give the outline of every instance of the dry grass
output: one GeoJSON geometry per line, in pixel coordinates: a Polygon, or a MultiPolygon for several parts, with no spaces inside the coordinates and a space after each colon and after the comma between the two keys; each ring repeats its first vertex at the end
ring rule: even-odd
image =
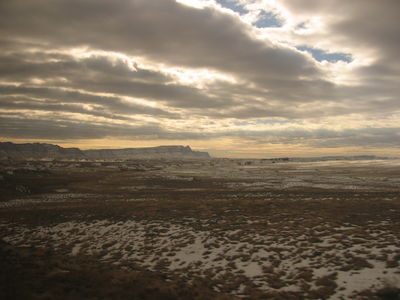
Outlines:
{"type": "MultiPolygon", "coordinates": [[[[124,171],[104,168],[65,169],[55,169],[45,173],[21,173],[7,179],[0,191],[7,191],[3,200],[18,198],[40,200],[46,193],[54,193],[54,188],[65,188],[72,194],[89,195],[84,197],[68,197],[58,202],[41,202],[0,209],[0,218],[7,226],[2,227],[1,237],[18,236],[21,225],[28,229],[26,237],[13,246],[3,244],[1,251],[7,258],[2,261],[2,299],[82,299],[231,299],[238,295],[252,299],[326,299],[339,292],[343,285],[335,272],[353,274],[374,268],[373,263],[381,262],[388,271],[398,270],[400,255],[400,200],[398,192],[388,191],[327,190],[308,188],[281,190],[266,189],[255,191],[225,188],[228,180],[197,176],[193,181],[165,178],[152,171],[146,172],[124,171]],[[124,223],[132,220],[145,226],[142,245],[118,242],[124,241],[124,223]],[[100,243],[101,235],[86,236],[85,229],[104,220],[115,226],[115,231],[103,234],[108,240],[100,243]],[[202,236],[199,259],[186,264],[177,256],[182,249],[189,248],[202,236]],[[71,222],[78,225],[66,234],[52,231],[58,225],[71,222]],[[261,272],[253,276],[249,275],[244,268],[254,262],[261,272]],[[45,234],[34,240],[36,228],[46,228],[45,234]],[[17,185],[28,186],[30,195],[14,189],[17,185]],[[81,245],[77,256],[69,256],[75,245],[81,245]],[[133,260],[123,256],[136,251],[139,259],[133,260]],[[140,265],[140,258],[153,257],[146,265],[140,265]],[[316,270],[328,269],[326,274],[316,276],[316,270]],[[141,186],[146,188],[136,189],[122,189],[127,186],[141,186]],[[94,244],[99,246],[96,251],[88,251],[94,244]],[[35,248],[17,247],[27,243],[35,248]],[[169,230],[175,226],[178,230],[172,235],[169,230]],[[205,188],[191,192],[190,188],[205,188]],[[53,240],[63,241],[55,246],[53,240]],[[214,262],[215,267],[206,267],[214,262]],[[374,253],[369,250],[373,245],[374,253]]],[[[374,288],[358,292],[360,296],[384,300],[396,294],[396,287],[382,287],[377,284],[374,288]]],[[[239,184],[239,179],[231,180],[239,184]]]]}

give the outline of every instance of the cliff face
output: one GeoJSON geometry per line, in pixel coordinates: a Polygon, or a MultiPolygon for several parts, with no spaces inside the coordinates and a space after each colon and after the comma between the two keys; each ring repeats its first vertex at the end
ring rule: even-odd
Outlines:
{"type": "Polygon", "coordinates": [[[0,143],[0,159],[8,159],[6,158],[14,159],[76,159],[105,160],[149,159],[158,159],[162,158],[173,159],[205,159],[210,158],[209,154],[206,152],[193,151],[189,146],[164,146],[145,148],[108,149],[83,150],[83,151],[77,148],[64,148],[56,145],[40,143],[20,144],[16,144],[8,142],[0,143]]]}
{"type": "Polygon", "coordinates": [[[209,154],[206,152],[193,151],[189,146],[158,146],[160,147],[138,148],[112,149],[107,149],[85,150],[83,151],[88,158],[93,159],[146,159],[169,158],[178,158],[187,159],[194,158],[192,159],[210,158],[209,154]]]}

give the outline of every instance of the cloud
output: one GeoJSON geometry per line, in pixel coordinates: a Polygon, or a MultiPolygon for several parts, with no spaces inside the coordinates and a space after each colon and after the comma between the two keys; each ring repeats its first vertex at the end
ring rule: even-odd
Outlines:
{"type": "Polygon", "coordinates": [[[131,118],[119,115],[117,115],[105,112],[101,109],[88,109],[81,105],[73,104],[61,104],[44,102],[31,100],[30,98],[20,97],[0,97],[0,109],[6,110],[21,111],[30,111],[61,112],[74,113],[93,116],[97,117],[101,117],[110,119],[125,120],[131,120],[131,118]]]}
{"type": "Polygon", "coordinates": [[[58,139],[89,139],[109,137],[111,136],[136,138],[134,137],[146,138],[146,136],[156,137],[164,131],[159,126],[127,126],[127,125],[103,123],[97,124],[82,121],[80,122],[76,122],[65,120],[49,120],[25,118],[13,117],[5,117],[3,116],[0,121],[0,127],[2,132],[2,136],[7,138],[47,139],[51,140],[58,139]]]}
{"type": "MultiPolygon", "coordinates": [[[[326,50],[339,49],[343,49],[353,51],[355,58],[361,60],[367,60],[372,69],[382,69],[387,68],[395,71],[395,76],[398,77],[400,70],[400,65],[397,60],[398,52],[400,45],[398,37],[400,33],[399,21],[400,17],[400,2],[396,0],[385,0],[381,1],[367,0],[357,0],[344,2],[337,0],[318,1],[282,0],[281,2],[290,10],[298,14],[298,19],[306,21],[315,16],[319,16],[324,26],[324,30],[315,35],[315,39],[310,35],[311,41],[322,46],[327,46],[326,50]]],[[[365,71],[362,67],[360,73],[365,71]]]]}
{"type": "Polygon", "coordinates": [[[94,93],[108,93],[120,96],[126,96],[151,100],[167,103],[175,107],[216,107],[229,105],[229,101],[223,101],[210,97],[202,91],[195,87],[182,85],[174,82],[174,78],[162,72],[142,68],[131,62],[119,58],[102,55],[93,55],[82,58],[77,58],[72,56],[41,52],[29,53],[22,52],[0,57],[0,79],[10,82],[19,82],[31,86],[36,79],[40,79],[42,87],[45,83],[53,88],[62,88],[79,89],[94,93]]]}
{"type": "Polygon", "coordinates": [[[207,138],[207,134],[185,131],[169,131],[158,124],[150,123],[142,125],[129,125],[125,123],[93,122],[90,120],[71,120],[58,115],[52,115],[47,118],[30,118],[18,113],[9,114],[5,113],[0,113],[0,129],[2,138],[14,138],[59,140],[66,139],[90,139],[115,138],[147,140],[168,139],[203,139],[207,138]]]}
{"type": "Polygon", "coordinates": [[[87,0],[82,2],[77,0],[29,1],[16,0],[3,2],[1,6],[2,16],[0,23],[2,36],[16,39],[51,42],[53,47],[80,47],[87,46],[91,48],[125,53],[131,56],[144,56],[156,61],[188,67],[216,69],[220,71],[234,74],[241,78],[248,78],[267,84],[267,78],[293,78],[319,76],[318,68],[304,56],[288,48],[257,39],[251,34],[251,30],[242,23],[239,18],[216,10],[210,7],[195,9],[177,3],[171,0],[147,1],[143,0],[125,1],[87,0]]]}
{"type": "Polygon", "coordinates": [[[58,135],[62,138],[86,138],[127,137],[206,140],[212,138],[234,137],[245,141],[251,138],[260,142],[310,145],[314,147],[335,147],[355,145],[362,147],[383,145],[397,147],[395,130],[400,127],[399,120],[400,64],[398,60],[400,5],[398,0],[313,1],[286,0],[268,1],[209,1],[202,7],[195,8],[172,0],[30,0],[7,0],[0,2],[0,119],[3,137],[55,139],[58,135]],[[363,120],[374,119],[374,125],[368,125],[363,120]],[[260,130],[253,130],[256,123],[260,130]]]}
{"type": "Polygon", "coordinates": [[[275,130],[232,131],[228,133],[221,134],[217,134],[213,137],[222,136],[229,136],[243,141],[249,145],[257,145],[261,146],[279,144],[307,146],[313,148],[341,148],[345,147],[380,148],[400,148],[400,127],[382,128],[367,128],[339,130],[319,129],[307,130],[303,129],[275,130]]]}
{"type": "MultiPolygon", "coordinates": [[[[53,105],[60,104],[60,108],[66,103],[88,104],[93,105],[92,108],[100,107],[105,112],[126,115],[138,115],[142,114],[162,117],[179,118],[179,115],[167,112],[161,109],[137,104],[124,101],[117,97],[102,96],[84,93],[56,88],[22,86],[5,85],[0,85],[1,98],[5,99],[0,105],[4,106],[6,102],[10,103],[12,102],[21,104],[20,108],[24,108],[23,102],[19,101],[18,102],[12,101],[15,96],[24,96],[32,104],[43,107],[46,105],[53,105]],[[36,99],[44,100],[46,102],[40,102],[36,99]]],[[[86,113],[96,112],[96,110],[93,111],[85,110],[86,113]]],[[[68,108],[72,106],[64,106],[68,108]]],[[[83,109],[81,112],[84,113],[83,109]]],[[[27,103],[25,99],[25,104],[27,103]]]]}
{"type": "Polygon", "coordinates": [[[57,116],[46,119],[22,118],[17,114],[9,115],[0,113],[0,129],[4,138],[46,139],[50,140],[71,139],[98,139],[110,137],[117,137],[126,139],[153,140],[159,139],[206,140],[228,137],[246,141],[246,143],[263,145],[268,144],[275,144],[302,145],[318,148],[360,147],[375,148],[392,147],[396,148],[400,147],[400,127],[392,127],[382,128],[376,127],[340,130],[324,129],[306,129],[291,127],[284,129],[258,130],[231,130],[222,129],[214,132],[172,131],[166,130],[159,124],[136,125],[112,124],[105,122],[92,122],[83,120],[79,121],[64,119],[57,116]]]}

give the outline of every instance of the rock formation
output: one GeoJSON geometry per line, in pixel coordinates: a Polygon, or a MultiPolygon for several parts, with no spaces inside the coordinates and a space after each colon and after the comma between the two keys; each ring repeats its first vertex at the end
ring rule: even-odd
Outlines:
{"type": "Polygon", "coordinates": [[[84,159],[85,157],[84,153],[80,149],[76,148],[64,148],[57,145],[42,143],[36,143],[16,144],[9,142],[2,142],[0,145],[0,158],[5,159],[7,158],[20,160],[33,159],[84,159]]]}
{"type": "Polygon", "coordinates": [[[2,142],[0,145],[0,159],[14,159],[19,160],[34,159],[57,159],[80,160],[84,159],[93,160],[118,160],[141,159],[205,159],[210,158],[209,154],[206,152],[193,151],[189,146],[165,146],[142,148],[108,149],[81,150],[78,148],[64,148],[57,145],[42,143],[15,144],[10,142],[2,142]]]}
{"type": "Polygon", "coordinates": [[[101,159],[108,160],[121,159],[125,160],[130,159],[149,159],[168,158],[187,159],[194,158],[192,159],[210,158],[209,154],[206,152],[193,151],[189,146],[158,146],[160,147],[136,148],[114,149],[107,149],[85,150],[83,151],[88,158],[95,160],[101,159]]]}

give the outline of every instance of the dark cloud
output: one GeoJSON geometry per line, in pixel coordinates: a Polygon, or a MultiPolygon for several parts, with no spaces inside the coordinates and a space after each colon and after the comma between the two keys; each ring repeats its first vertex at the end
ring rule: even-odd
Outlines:
{"type": "Polygon", "coordinates": [[[60,112],[75,113],[87,115],[97,117],[101,117],[109,119],[124,120],[132,120],[132,118],[121,115],[114,114],[108,113],[102,108],[94,108],[88,109],[81,105],[77,104],[62,104],[54,103],[54,101],[36,101],[29,98],[22,97],[8,96],[0,96],[0,109],[7,110],[19,111],[23,110],[29,110],[49,112],[60,112]]]}
{"type": "Polygon", "coordinates": [[[215,69],[266,84],[269,78],[296,78],[310,76],[318,76],[320,72],[312,62],[298,52],[256,39],[251,36],[249,29],[234,16],[222,13],[211,8],[195,9],[182,5],[171,0],[158,0],[154,1],[140,0],[126,1],[84,0],[41,0],[31,1],[15,0],[2,2],[0,8],[2,14],[0,22],[0,33],[5,37],[50,43],[54,48],[68,46],[89,46],[90,48],[121,52],[134,56],[144,56],[162,62],[175,65],[215,69]]]}
{"type": "MultiPolygon", "coordinates": [[[[31,100],[38,99],[45,100],[45,103],[40,103],[37,101],[31,101],[31,103],[36,103],[36,105],[53,105],[57,104],[61,107],[66,103],[76,103],[100,106],[104,112],[126,115],[138,115],[143,114],[162,117],[179,118],[179,115],[168,112],[157,108],[146,106],[124,101],[117,97],[101,96],[56,88],[24,86],[0,85],[0,91],[2,98],[11,101],[13,96],[22,96],[30,98],[31,100]]],[[[85,113],[82,109],[80,113],[85,113]]],[[[90,112],[87,109],[86,112],[90,112]]]]}
{"type": "Polygon", "coordinates": [[[22,53],[0,56],[0,78],[10,82],[20,81],[31,84],[31,80],[38,79],[44,80],[48,85],[65,88],[80,89],[91,92],[102,93],[108,93],[163,102],[172,106],[184,108],[197,107],[216,107],[227,106],[231,104],[228,98],[219,99],[215,97],[210,97],[198,88],[172,83],[172,78],[160,72],[140,68],[136,65],[129,67],[128,62],[120,59],[97,55],[79,59],[67,55],[51,54],[46,55],[42,52],[28,53],[22,53]]]}
{"type": "Polygon", "coordinates": [[[116,125],[107,123],[101,124],[96,123],[60,120],[49,120],[25,118],[13,117],[2,117],[0,120],[0,126],[3,138],[33,138],[54,140],[55,139],[87,139],[113,137],[127,137],[132,138],[139,137],[143,139],[147,136],[158,137],[164,130],[157,126],[140,126],[116,125]]]}
{"type": "Polygon", "coordinates": [[[143,125],[115,124],[106,122],[93,122],[82,120],[71,120],[57,116],[46,119],[38,119],[26,117],[24,114],[14,113],[12,114],[0,113],[0,129],[2,138],[15,138],[38,139],[56,140],[65,139],[92,139],[111,138],[138,139],[142,140],[153,139],[201,139],[208,138],[207,134],[198,133],[186,131],[179,132],[172,132],[165,129],[158,124],[151,123],[143,125]]]}

